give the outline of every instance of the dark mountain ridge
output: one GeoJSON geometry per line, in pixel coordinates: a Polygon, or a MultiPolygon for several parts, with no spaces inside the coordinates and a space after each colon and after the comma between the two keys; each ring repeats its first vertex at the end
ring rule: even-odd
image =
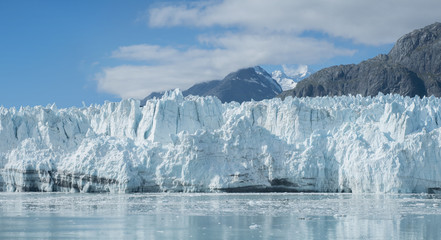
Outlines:
{"type": "Polygon", "coordinates": [[[387,55],[383,54],[358,64],[354,64],[334,66],[320,70],[297,84],[295,88],[281,93],[278,97],[284,98],[288,96],[301,97],[352,95],[360,94],[364,96],[376,96],[380,91],[384,94],[398,94],[411,97],[418,96],[432,96],[441,97],[441,23],[435,23],[420,29],[416,30],[401,37],[387,55]]]}

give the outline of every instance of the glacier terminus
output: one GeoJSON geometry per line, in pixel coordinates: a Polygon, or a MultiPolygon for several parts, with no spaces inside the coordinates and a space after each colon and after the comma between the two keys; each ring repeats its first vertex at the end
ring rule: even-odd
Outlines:
{"type": "Polygon", "coordinates": [[[179,89],[165,93],[164,97],[148,100],[143,108],[138,100],[123,100],[119,102],[80,108],[58,109],[55,105],[44,107],[0,108],[0,191],[19,191],[110,192],[117,193],[140,192],[235,192],[258,191],[389,193],[425,193],[441,189],[441,99],[433,97],[413,98],[396,95],[379,95],[375,97],[347,96],[333,97],[272,99],[260,101],[223,103],[214,97],[183,96],[179,89]]]}

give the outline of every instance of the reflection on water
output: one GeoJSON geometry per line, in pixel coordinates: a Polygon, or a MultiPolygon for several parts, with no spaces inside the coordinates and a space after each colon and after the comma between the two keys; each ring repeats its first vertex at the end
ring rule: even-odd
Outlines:
{"type": "Polygon", "coordinates": [[[317,194],[139,194],[114,195],[110,194],[19,193],[0,193],[0,239],[19,238],[27,239],[33,237],[41,238],[114,239],[254,239],[395,239],[441,239],[441,200],[434,195],[317,194]]]}

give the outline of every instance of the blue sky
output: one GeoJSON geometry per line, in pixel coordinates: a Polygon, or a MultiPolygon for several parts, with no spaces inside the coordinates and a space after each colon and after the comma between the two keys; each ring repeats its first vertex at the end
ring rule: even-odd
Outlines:
{"type": "Polygon", "coordinates": [[[412,30],[440,20],[438,11],[441,7],[441,1],[357,1],[292,1],[282,0],[266,1],[260,0],[188,1],[24,1],[0,0],[0,105],[7,107],[43,105],[55,103],[60,107],[78,106],[117,100],[130,97],[141,98],[150,92],[178,87],[185,88],[197,82],[220,78],[230,72],[242,67],[261,65],[270,71],[281,68],[282,63],[294,68],[304,63],[314,70],[337,64],[356,63],[379,54],[388,52],[398,37],[412,30]]]}

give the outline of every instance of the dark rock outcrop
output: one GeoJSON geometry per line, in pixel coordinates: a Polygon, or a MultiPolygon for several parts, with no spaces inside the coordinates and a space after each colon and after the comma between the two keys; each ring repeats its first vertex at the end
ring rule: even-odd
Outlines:
{"type": "MultiPolygon", "coordinates": [[[[246,101],[254,100],[258,101],[275,97],[282,92],[280,85],[263,69],[260,67],[252,67],[250,68],[245,68],[229,74],[222,80],[215,80],[196,84],[183,92],[184,96],[190,95],[203,96],[216,96],[223,102],[228,102],[235,101],[240,103],[246,101]]],[[[164,93],[154,92],[141,101],[141,106],[144,106],[146,101],[155,97],[161,97],[164,93]]]]}
{"type": "Polygon", "coordinates": [[[286,91],[280,94],[279,97],[284,98],[288,96],[303,97],[351,95],[360,94],[364,96],[374,96],[381,92],[385,94],[393,93],[411,97],[416,96],[428,96],[433,95],[437,97],[441,97],[441,23],[436,23],[414,31],[401,37],[387,55],[382,54],[376,57],[357,64],[335,66],[323,69],[313,74],[309,77],[298,83],[294,89],[286,91]]]}

